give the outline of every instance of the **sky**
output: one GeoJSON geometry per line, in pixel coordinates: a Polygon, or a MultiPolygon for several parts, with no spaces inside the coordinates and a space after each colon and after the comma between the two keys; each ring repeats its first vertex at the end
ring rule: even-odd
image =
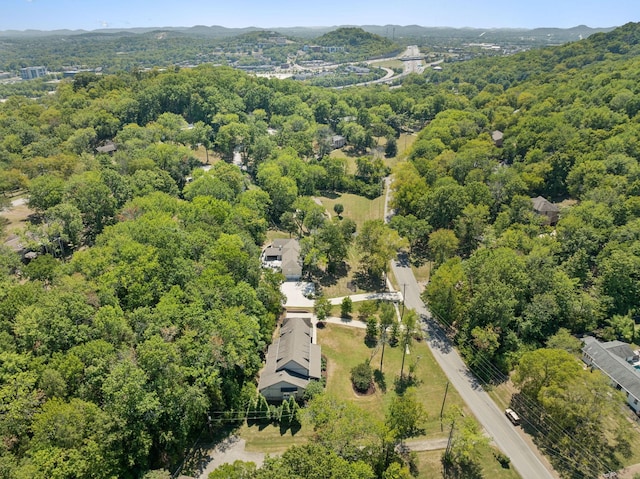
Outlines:
{"type": "Polygon", "coordinates": [[[36,30],[114,28],[219,25],[227,27],[245,27],[252,26],[266,28],[297,26],[372,25],[409,25],[490,28],[523,28],[552,27],[567,28],[583,24],[592,27],[611,27],[640,21],[640,0],[392,0],[0,0],[0,30],[36,30]]]}

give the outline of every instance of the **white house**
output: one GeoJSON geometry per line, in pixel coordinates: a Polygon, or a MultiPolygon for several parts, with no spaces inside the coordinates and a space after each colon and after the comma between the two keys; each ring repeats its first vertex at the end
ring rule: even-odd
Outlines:
{"type": "Polygon", "coordinates": [[[260,377],[258,387],[259,392],[269,401],[276,401],[285,400],[292,396],[301,397],[310,381],[320,379],[321,375],[321,350],[319,345],[312,343],[312,326],[310,318],[302,318],[288,317],[283,320],[278,339],[271,344],[268,349],[265,368],[260,377]]]}
{"type": "Polygon", "coordinates": [[[583,339],[582,359],[591,368],[600,370],[608,377],[615,388],[624,392],[629,406],[634,410],[636,414],[640,415],[640,357],[638,351],[634,352],[628,344],[620,341],[611,341],[603,343],[592,337],[586,335],[583,339]]]}

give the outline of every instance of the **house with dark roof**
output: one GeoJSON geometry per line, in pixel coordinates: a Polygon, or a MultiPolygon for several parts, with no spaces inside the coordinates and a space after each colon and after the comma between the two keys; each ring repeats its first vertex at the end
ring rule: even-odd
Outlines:
{"type": "Polygon", "coordinates": [[[115,143],[111,141],[107,141],[104,145],[96,148],[96,151],[99,153],[113,154],[116,150],[117,152],[117,147],[115,143]]]}
{"type": "Polygon", "coordinates": [[[537,197],[532,199],[532,204],[534,212],[542,216],[546,217],[546,221],[551,225],[555,225],[559,218],[559,214],[560,210],[558,206],[552,203],[542,196],[537,197]]]}
{"type": "Polygon", "coordinates": [[[640,354],[632,350],[629,344],[618,341],[601,342],[590,336],[583,337],[582,360],[593,369],[598,369],[608,377],[615,388],[625,393],[628,405],[640,416],[640,354]]]}
{"type": "Polygon", "coordinates": [[[302,267],[300,259],[300,245],[298,239],[274,239],[272,243],[263,250],[262,257],[263,266],[281,270],[285,277],[289,281],[294,281],[299,280],[302,276],[302,267]]]}
{"type": "Polygon", "coordinates": [[[313,328],[310,318],[287,317],[283,321],[278,338],[268,348],[265,367],[259,379],[258,390],[268,401],[279,401],[288,399],[292,396],[301,397],[310,381],[321,379],[321,349],[319,345],[313,343],[313,328]]]}

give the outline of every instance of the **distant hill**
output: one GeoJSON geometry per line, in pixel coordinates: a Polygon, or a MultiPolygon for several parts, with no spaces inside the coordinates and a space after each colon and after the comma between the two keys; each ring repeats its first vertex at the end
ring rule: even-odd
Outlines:
{"type": "Polygon", "coordinates": [[[393,44],[390,40],[379,35],[367,32],[361,28],[355,27],[342,27],[329,32],[315,39],[316,43],[323,46],[338,45],[347,45],[357,47],[369,44],[377,43],[381,46],[390,46],[393,44]]]}
{"type": "MultiPolygon", "coordinates": [[[[554,28],[519,29],[488,29],[437,27],[427,27],[416,25],[365,25],[359,27],[364,31],[394,40],[403,39],[442,38],[451,38],[472,39],[481,36],[494,42],[494,38],[513,39],[524,37],[544,42],[564,43],[585,38],[595,33],[612,31],[614,27],[606,28],[592,28],[582,25],[566,29],[554,28]]],[[[120,29],[110,28],[93,30],[91,33],[100,33],[115,34],[124,33],[143,34],[158,30],[167,31],[176,31],[188,34],[212,38],[226,38],[261,30],[274,30],[285,36],[304,38],[316,38],[341,28],[350,28],[358,26],[352,25],[309,27],[283,27],[261,28],[256,27],[230,28],[216,25],[210,26],[197,25],[192,27],[160,27],[120,29]]],[[[29,37],[66,36],[90,33],[85,30],[55,30],[51,31],[31,30],[20,31],[14,30],[0,31],[0,37],[29,37]]]]}

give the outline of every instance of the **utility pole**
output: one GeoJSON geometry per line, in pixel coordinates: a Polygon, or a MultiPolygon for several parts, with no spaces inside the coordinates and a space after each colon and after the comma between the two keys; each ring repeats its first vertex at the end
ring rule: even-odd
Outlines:
{"type": "Polygon", "coordinates": [[[380,371],[382,374],[383,364],[383,360],[385,347],[386,339],[386,328],[383,328],[381,332],[381,337],[382,349],[380,363],[380,371]]]}
{"type": "Polygon", "coordinates": [[[447,381],[441,409],[440,413],[441,431],[443,431],[443,421],[442,423],[443,418],[443,414],[445,403],[445,401],[447,396],[449,384],[449,381],[447,381]]]}
{"type": "Polygon", "coordinates": [[[445,471],[445,477],[448,477],[448,467],[450,460],[452,437],[454,429],[455,424],[455,420],[454,419],[451,425],[451,428],[444,456],[445,460],[444,459],[445,471]]]}
{"type": "Polygon", "coordinates": [[[405,308],[405,304],[406,298],[405,299],[406,293],[406,283],[403,283],[403,299],[402,306],[401,321],[403,318],[405,308]]]}

